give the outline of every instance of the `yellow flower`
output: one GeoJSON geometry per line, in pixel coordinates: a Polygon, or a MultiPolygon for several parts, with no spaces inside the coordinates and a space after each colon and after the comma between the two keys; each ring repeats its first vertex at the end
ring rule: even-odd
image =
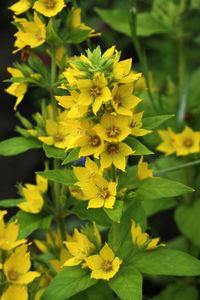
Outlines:
{"type": "Polygon", "coordinates": [[[158,133],[161,138],[162,138],[163,142],[155,148],[159,151],[164,152],[166,156],[167,156],[175,152],[174,144],[174,140],[176,135],[172,130],[173,129],[169,128],[166,130],[158,130],[158,133]]]}
{"type": "Polygon", "coordinates": [[[141,156],[141,157],[138,164],[137,169],[137,176],[138,180],[142,180],[146,178],[152,178],[153,176],[153,170],[148,169],[148,164],[147,162],[143,162],[143,156],[141,156]]]}
{"type": "Polygon", "coordinates": [[[63,265],[66,261],[72,257],[68,250],[66,248],[62,248],[60,252],[59,259],[50,260],[49,262],[53,269],[58,273],[62,270],[63,266],[63,265]]]}
{"type": "Polygon", "coordinates": [[[74,231],[73,240],[64,242],[64,243],[69,251],[73,257],[68,259],[64,264],[63,266],[72,266],[79,265],[81,262],[85,261],[85,258],[92,253],[95,249],[95,245],[88,240],[87,236],[86,236],[78,231],[76,228],[74,231]]]}
{"type": "Polygon", "coordinates": [[[33,48],[37,47],[41,45],[45,42],[46,34],[46,30],[45,23],[44,25],[38,16],[37,13],[34,13],[34,21],[30,21],[30,22],[23,18],[21,19],[15,17],[13,21],[18,22],[22,25],[18,27],[18,32],[13,35],[17,38],[14,44],[14,46],[18,48],[12,52],[15,53],[23,48],[28,45],[32,48],[33,48]]]}
{"type": "Polygon", "coordinates": [[[8,213],[4,210],[2,211],[0,211],[0,249],[8,251],[24,243],[26,243],[26,241],[25,239],[19,240],[17,241],[19,230],[19,225],[15,224],[17,223],[17,220],[13,222],[10,223],[6,226],[3,219],[4,215],[8,213]]]}
{"type": "Polygon", "coordinates": [[[87,30],[89,31],[88,36],[91,37],[98,36],[102,34],[100,33],[95,33],[95,30],[91,28],[88,26],[87,26],[83,23],[81,23],[81,8],[74,9],[74,7],[72,7],[72,12],[71,27],[72,29],[79,28],[83,30],[87,30]]]}
{"type": "Polygon", "coordinates": [[[80,187],[88,184],[94,182],[97,178],[98,175],[101,175],[101,172],[98,167],[96,163],[89,158],[88,157],[86,158],[85,167],[73,167],[73,170],[76,177],[79,181],[74,185],[80,186],[80,187]]]}
{"type": "Polygon", "coordinates": [[[64,0],[38,0],[34,3],[33,8],[33,9],[47,17],[51,17],[56,15],[66,6],[64,2],[64,0]]]}
{"type": "Polygon", "coordinates": [[[100,153],[102,152],[104,148],[104,144],[102,139],[101,138],[97,133],[95,130],[87,130],[87,131],[84,136],[83,136],[77,140],[74,144],[74,146],[79,147],[81,147],[79,154],[79,157],[83,157],[91,155],[94,155],[95,158],[98,158],[100,153]]]}
{"type": "MultiPolygon", "coordinates": [[[[23,99],[26,92],[27,92],[28,86],[26,83],[14,82],[5,90],[5,91],[10,94],[16,97],[17,97],[16,103],[15,103],[14,108],[16,111],[16,109],[19,104],[23,99]]],[[[13,77],[24,77],[23,73],[18,69],[9,67],[7,70],[12,76],[13,77]]]]}
{"type": "Polygon", "coordinates": [[[102,104],[103,103],[108,101],[111,100],[111,93],[108,87],[107,86],[107,81],[105,77],[104,78],[104,74],[96,73],[93,79],[92,80],[88,79],[81,79],[77,81],[77,83],[78,87],[81,92],[81,93],[78,100],[78,104],[81,105],[88,105],[92,104],[92,106],[94,114],[96,114],[100,108],[102,104]]]}
{"type": "Polygon", "coordinates": [[[90,256],[85,259],[88,266],[92,271],[91,274],[91,278],[108,280],[113,277],[115,276],[115,275],[119,270],[122,260],[117,257],[115,257],[115,255],[112,250],[108,245],[106,242],[104,246],[100,251],[99,255],[94,255],[90,256]]]}
{"type": "Polygon", "coordinates": [[[58,148],[64,149],[67,145],[67,142],[66,137],[68,134],[65,127],[61,124],[52,120],[46,120],[46,131],[48,135],[49,136],[42,136],[38,137],[39,140],[48,145],[53,145],[58,148]]]}
{"type": "Polygon", "coordinates": [[[148,234],[146,233],[142,233],[142,230],[140,224],[137,224],[137,227],[134,220],[132,220],[131,232],[133,244],[137,247],[140,248],[147,250],[149,250],[162,246],[163,246],[164,248],[165,244],[159,244],[158,246],[158,242],[160,241],[160,238],[156,238],[150,239],[148,234]]]}
{"type": "Polygon", "coordinates": [[[104,113],[100,122],[100,124],[97,124],[94,128],[94,129],[100,137],[109,142],[113,142],[116,143],[121,141],[125,139],[131,132],[130,128],[128,125],[128,117],[126,116],[115,116],[108,113],[104,113]]]}
{"type": "MultiPolygon", "coordinates": [[[[134,90],[137,91],[141,91],[145,89],[147,89],[146,81],[144,76],[141,76],[143,77],[139,78],[135,84],[135,86],[134,90]]],[[[153,86],[153,77],[151,72],[148,73],[148,79],[151,93],[152,92],[157,92],[158,90],[157,88],[153,86]]],[[[133,71],[134,75],[135,74],[137,73],[133,71]]]]}
{"type": "Polygon", "coordinates": [[[21,285],[26,285],[31,282],[36,278],[40,276],[40,273],[33,271],[29,271],[30,267],[31,267],[30,254],[27,250],[28,245],[27,244],[17,247],[15,250],[11,255],[5,262],[4,267],[4,272],[8,281],[14,284],[21,285]]]}
{"type": "Polygon", "coordinates": [[[126,84],[127,83],[132,83],[139,79],[142,75],[142,73],[139,73],[135,74],[131,72],[130,72],[132,64],[132,59],[129,59],[118,62],[119,57],[116,57],[113,67],[114,79],[119,82],[122,83],[126,84]]]}
{"type": "Polygon", "coordinates": [[[31,7],[31,3],[27,0],[20,0],[8,8],[11,10],[17,15],[21,14],[25,12],[31,7]]]}
{"type": "Polygon", "coordinates": [[[142,122],[141,120],[144,112],[138,112],[140,113],[133,114],[133,116],[129,118],[129,126],[131,129],[131,131],[132,135],[137,136],[143,136],[147,134],[152,132],[153,131],[144,129],[140,128],[142,127],[142,122]]]}
{"type": "Polygon", "coordinates": [[[123,115],[132,116],[132,110],[141,100],[141,99],[133,95],[132,96],[133,88],[133,84],[131,83],[132,84],[127,84],[121,85],[119,86],[115,84],[113,89],[112,92],[112,100],[111,102],[113,107],[118,114],[123,115]]]}
{"type": "Polygon", "coordinates": [[[10,285],[7,290],[2,294],[1,299],[2,300],[28,300],[28,293],[27,288],[26,286],[14,285],[10,285]]]}
{"type": "Polygon", "coordinates": [[[135,151],[132,150],[127,144],[123,143],[111,143],[107,142],[104,147],[104,151],[100,154],[100,162],[102,169],[110,167],[112,164],[117,168],[123,170],[121,171],[125,171],[126,163],[125,157],[134,153],[135,151]]]}
{"type": "Polygon", "coordinates": [[[193,153],[199,152],[200,150],[200,132],[196,131],[196,132],[191,129],[190,127],[186,126],[183,132],[175,135],[174,137],[173,146],[175,148],[177,156],[187,155],[193,153]]]}
{"type": "Polygon", "coordinates": [[[103,207],[107,208],[112,209],[115,203],[116,197],[116,193],[117,183],[115,182],[108,182],[107,180],[100,176],[98,176],[95,181],[95,184],[90,183],[89,185],[83,186],[82,185],[82,190],[84,194],[89,201],[87,208],[98,208],[103,207]]]}

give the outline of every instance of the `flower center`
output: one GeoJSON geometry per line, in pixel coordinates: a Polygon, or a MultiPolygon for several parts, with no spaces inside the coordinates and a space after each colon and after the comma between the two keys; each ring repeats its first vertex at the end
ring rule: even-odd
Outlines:
{"type": "Polygon", "coordinates": [[[107,133],[108,137],[112,138],[116,138],[120,133],[120,129],[114,126],[111,126],[111,127],[107,129],[107,133]]]}
{"type": "Polygon", "coordinates": [[[123,98],[119,95],[115,95],[113,98],[114,101],[117,105],[118,103],[119,108],[121,106],[123,106],[123,102],[124,102],[123,98]]]}
{"type": "Polygon", "coordinates": [[[64,136],[62,134],[58,133],[54,135],[53,138],[55,142],[62,142],[64,140],[64,136]]]}
{"type": "Polygon", "coordinates": [[[193,146],[193,140],[189,138],[188,138],[184,140],[183,145],[187,148],[189,148],[193,146]]]}
{"type": "Polygon", "coordinates": [[[119,152],[119,149],[117,144],[109,144],[107,148],[108,155],[109,154],[115,154],[119,152]]]}
{"type": "Polygon", "coordinates": [[[8,272],[8,276],[10,281],[17,281],[19,277],[19,273],[17,271],[13,270],[9,270],[8,272]]]}
{"type": "Polygon", "coordinates": [[[76,131],[77,135],[80,136],[82,135],[82,129],[81,128],[77,128],[76,131]]]}
{"type": "Polygon", "coordinates": [[[93,97],[97,97],[101,95],[102,94],[102,90],[101,87],[97,86],[94,86],[90,88],[90,95],[93,97]]]}
{"type": "Polygon", "coordinates": [[[101,140],[99,136],[95,135],[91,137],[89,141],[89,144],[93,147],[97,147],[101,145],[101,140]]]}
{"type": "Polygon", "coordinates": [[[104,200],[108,198],[110,196],[110,192],[109,192],[108,188],[103,188],[99,189],[99,190],[98,194],[99,198],[103,198],[104,200]]]}
{"type": "Polygon", "coordinates": [[[82,248],[78,248],[78,256],[84,257],[83,256],[85,257],[87,254],[87,253],[86,249],[82,248]]]}
{"type": "Polygon", "coordinates": [[[132,120],[130,124],[129,125],[130,128],[139,127],[140,125],[140,124],[133,120],[132,120]]]}
{"type": "Polygon", "coordinates": [[[46,3],[46,7],[47,9],[51,9],[55,7],[55,3],[54,0],[47,0],[46,3]]]}
{"type": "Polygon", "coordinates": [[[109,272],[113,269],[112,262],[108,260],[106,260],[102,263],[102,267],[101,265],[103,271],[107,273],[108,272],[109,272]]]}
{"type": "Polygon", "coordinates": [[[39,42],[43,40],[41,34],[41,30],[40,29],[36,32],[35,37],[37,41],[38,39],[38,43],[39,42]]]}

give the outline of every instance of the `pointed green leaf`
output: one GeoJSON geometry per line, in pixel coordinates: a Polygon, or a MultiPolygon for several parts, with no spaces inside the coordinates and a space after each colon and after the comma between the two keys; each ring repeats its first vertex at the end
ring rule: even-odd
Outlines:
{"type": "Polygon", "coordinates": [[[90,273],[87,269],[83,269],[79,266],[74,266],[76,267],[66,267],[59,273],[57,275],[52,281],[49,286],[42,295],[40,299],[41,300],[63,300],[67,299],[81,291],[85,290],[90,287],[96,284],[98,280],[92,279],[90,277],[90,273]]]}
{"type": "Polygon", "coordinates": [[[124,266],[122,265],[119,271],[108,283],[109,285],[121,300],[142,300],[142,276],[140,272],[132,266],[124,266]]]}
{"type": "Polygon", "coordinates": [[[123,209],[123,201],[117,200],[115,203],[114,207],[115,208],[111,209],[104,208],[104,210],[110,219],[115,222],[120,223],[120,221],[123,209]]]}
{"type": "Polygon", "coordinates": [[[0,200],[0,207],[6,207],[4,208],[14,207],[18,204],[25,201],[25,199],[23,198],[19,198],[17,199],[12,199],[0,200]]]}
{"type": "Polygon", "coordinates": [[[189,192],[191,192],[195,191],[191,188],[181,183],[174,181],[162,178],[148,178],[143,180],[142,180],[137,184],[137,188],[135,192],[135,195],[136,199],[141,200],[150,200],[155,199],[172,197],[180,195],[189,192]]]}
{"type": "Polygon", "coordinates": [[[78,42],[78,44],[82,42],[87,39],[89,34],[90,30],[83,30],[79,28],[74,28],[76,29],[71,30],[65,42],[68,43],[77,44],[78,42]]]}
{"type": "Polygon", "coordinates": [[[15,137],[8,139],[1,142],[0,143],[0,155],[6,156],[10,156],[19,154],[24,152],[30,149],[38,148],[42,147],[42,143],[38,140],[33,138],[15,137]]]}
{"type": "Polygon", "coordinates": [[[75,162],[74,161],[79,159],[78,155],[79,155],[80,148],[76,148],[76,149],[71,150],[68,154],[66,158],[62,163],[62,165],[65,165],[71,162],[75,162]]]}
{"type": "Polygon", "coordinates": [[[54,158],[61,159],[61,160],[65,159],[66,155],[66,153],[64,149],[60,149],[55,147],[44,144],[43,143],[43,148],[45,152],[45,155],[49,158],[54,158]]]}
{"type": "Polygon", "coordinates": [[[176,209],[175,214],[175,219],[178,226],[181,232],[196,245],[200,248],[200,217],[199,219],[200,213],[200,199],[197,199],[191,206],[187,205],[181,205],[176,209]]]}
{"type": "Polygon", "coordinates": [[[49,180],[51,180],[55,182],[69,186],[73,186],[76,181],[77,181],[73,171],[71,170],[65,169],[63,170],[59,169],[57,170],[49,170],[37,172],[36,173],[49,180]]]}
{"type": "Polygon", "coordinates": [[[143,127],[144,128],[149,130],[153,129],[157,127],[166,121],[170,119],[176,115],[158,115],[156,116],[144,118],[142,119],[143,127]]]}
{"type": "Polygon", "coordinates": [[[139,252],[132,257],[130,263],[134,266],[141,272],[146,274],[157,275],[163,275],[186,276],[196,276],[200,275],[200,261],[194,257],[184,252],[179,251],[166,248],[157,248],[159,249],[145,251],[143,252],[139,252]]]}
{"type": "Polygon", "coordinates": [[[132,149],[133,151],[137,151],[131,155],[133,155],[137,156],[138,155],[146,155],[153,154],[153,152],[152,152],[144,145],[137,139],[131,136],[127,138],[126,137],[125,141],[132,149]]]}

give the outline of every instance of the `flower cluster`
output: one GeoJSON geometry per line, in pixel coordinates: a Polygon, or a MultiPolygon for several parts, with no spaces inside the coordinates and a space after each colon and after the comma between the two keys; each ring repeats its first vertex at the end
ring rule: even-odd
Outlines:
{"type": "Polygon", "coordinates": [[[158,151],[164,152],[166,156],[170,155],[171,154],[176,153],[177,156],[182,156],[194,153],[200,152],[200,131],[195,131],[190,128],[191,127],[185,126],[185,128],[182,132],[182,133],[175,134],[171,128],[169,128],[166,130],[158,130],[158,134],[159,134],[163,141],[157,148],[158,151]]]}

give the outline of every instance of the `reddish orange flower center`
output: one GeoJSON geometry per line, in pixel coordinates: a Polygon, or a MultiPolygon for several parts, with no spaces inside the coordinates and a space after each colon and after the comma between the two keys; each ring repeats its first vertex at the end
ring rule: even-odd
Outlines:
{"type": "Polygon", "coordinates": [[[90,88],[90,95],[93,97],[97,97],[101,95],[102,94],[102,90],[101,87],[97,86],[94,86],[90,88]]]}
{"type": "Polygon", "coordinates": [[[108,260],[105,260],[102,264],[101,266],[103,271],[107,273],[111,271],[113,269],[112,262],[108,260]]]}
{"type": "Polygon", "coordinates": [[[107,134],[109,138],[116,138],[120,133],[120,129],[118,127],[112,126],[107,129],[107,134]]]}

